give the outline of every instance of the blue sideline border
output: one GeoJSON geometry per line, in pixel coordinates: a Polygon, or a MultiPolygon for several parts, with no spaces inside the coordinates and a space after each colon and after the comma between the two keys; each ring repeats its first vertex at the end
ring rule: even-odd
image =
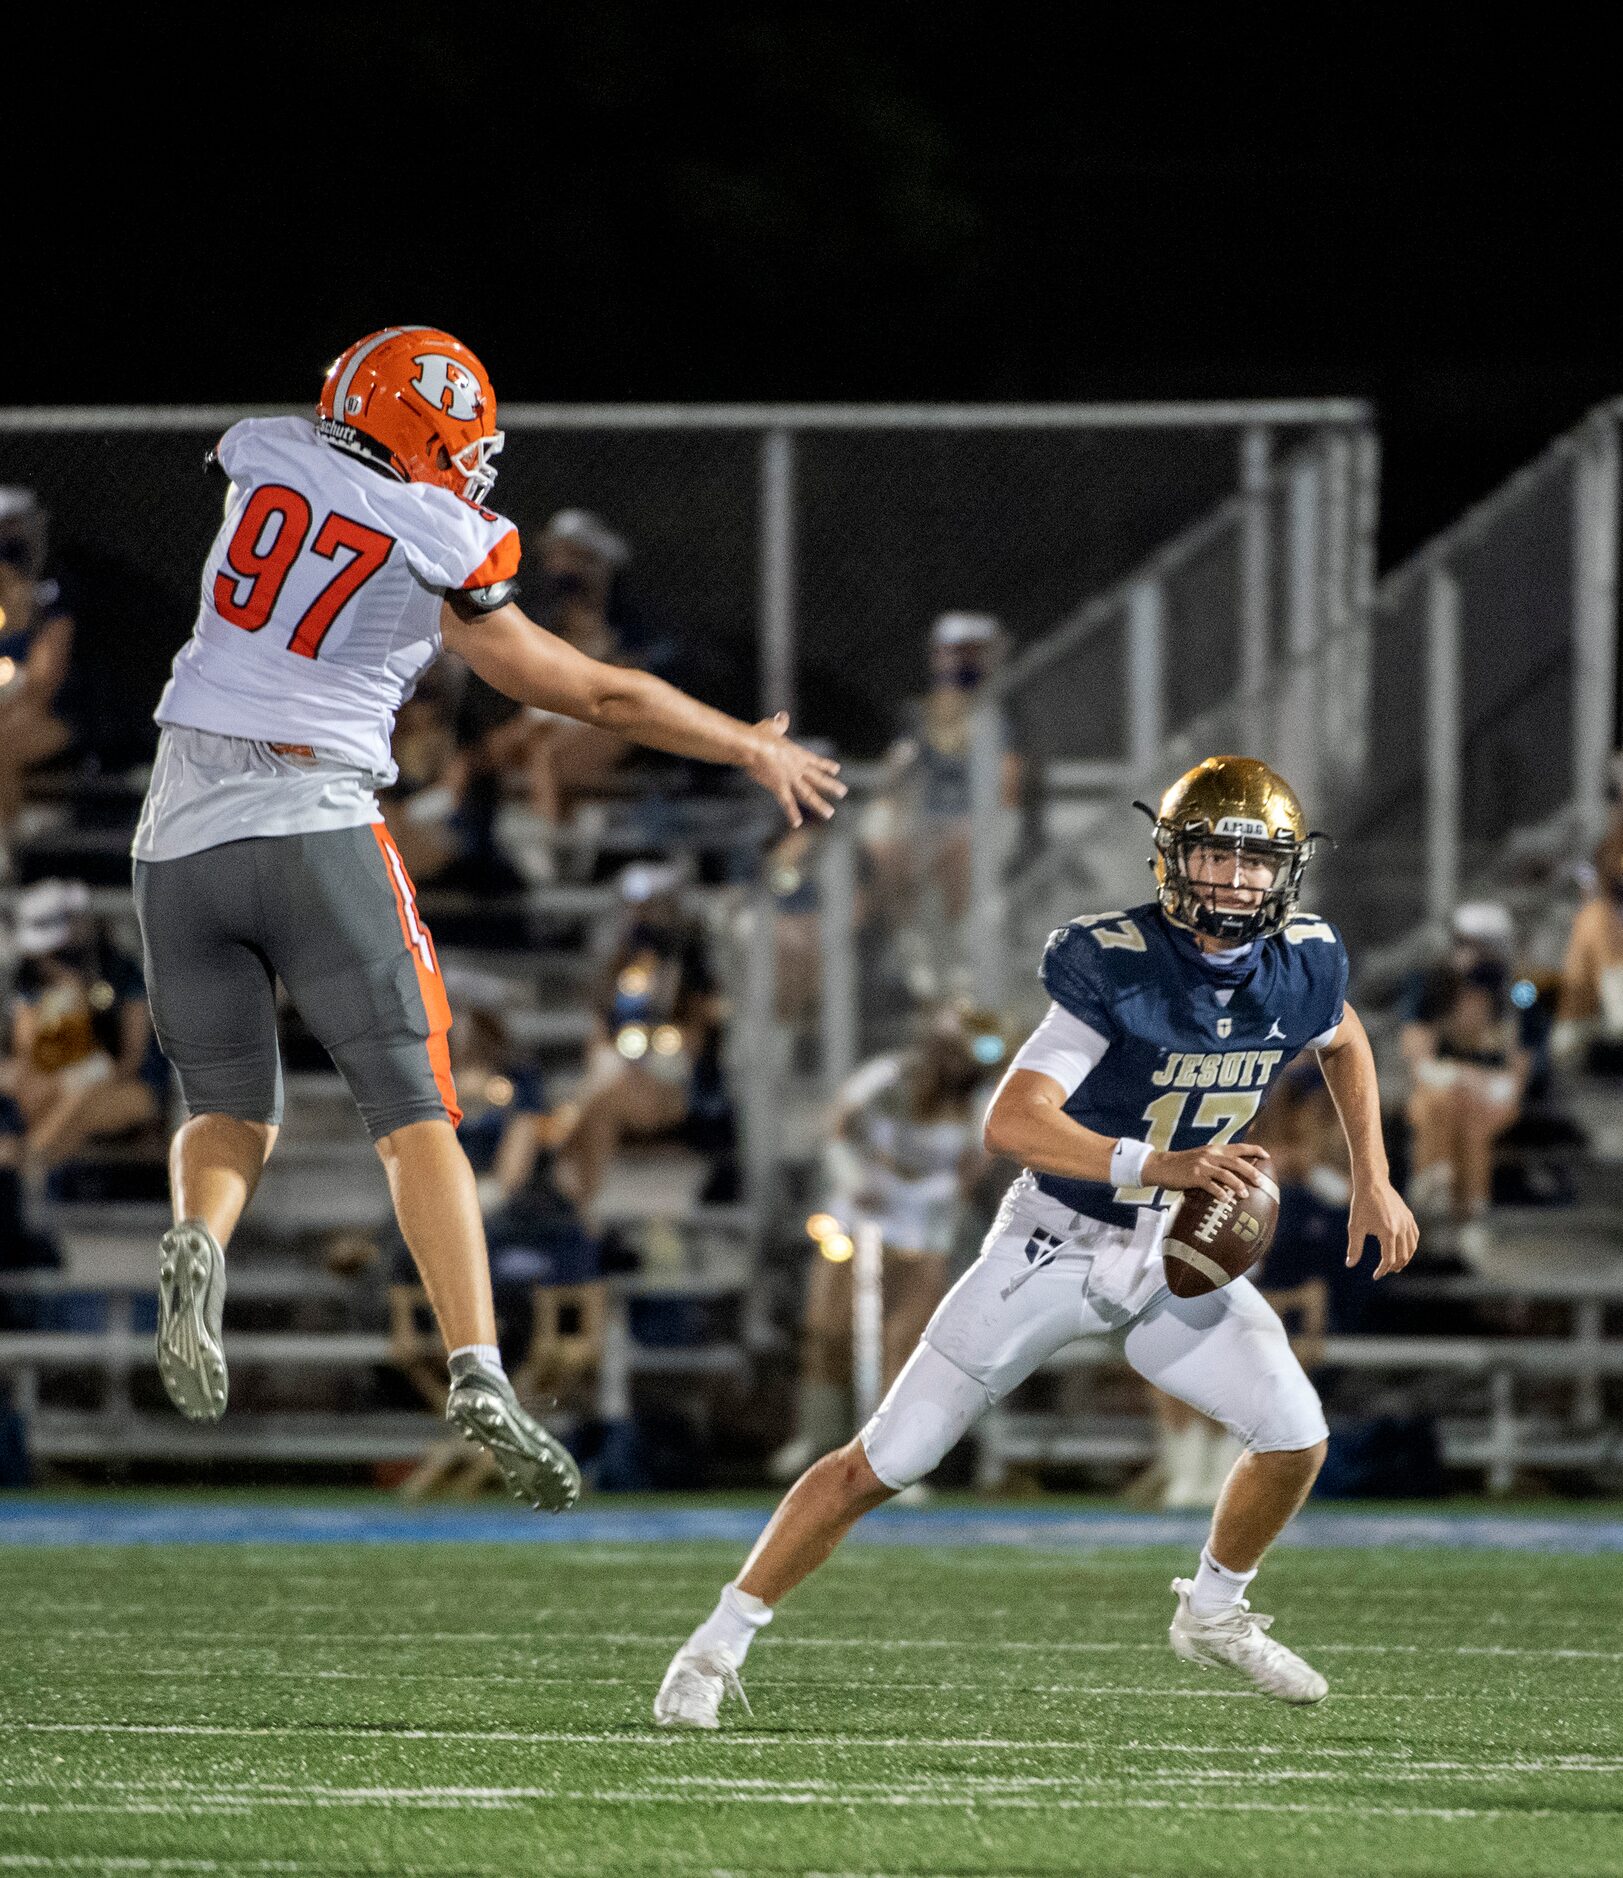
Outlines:
{"type": "MultiPolygon", "coordinates": [[[[767,1516],[759,1509],[710,1507],[612,1510],[596,1507],[558,1517],[498,1509],[378,1508],[149,1502],[109,1504],[31,1499],[8,1504],[0,1498],[0,1546],[54,1547],[201,1544],[403,1544],[476,1543],[581,1544],[713,1541],[742,1547],[755,1539],[767,1516]]],[[[1207,1515],[988,1508],[880,1509],[856,1526],[848,1543],[934,1547],[998,1546],[1036,1551],[1081,1552],[1151,1546],[1198,1546],[1209,1528],[1207,1515]]],[[[1623,1519],[1582,1519],[1493,1514],[1308,1512],[1295,1520],[1278,1543],[1288,1547],[1353,1549],[1442,1547],[1474,1550],[1597,1555],[1623,1552],[1623,1519]]]]}

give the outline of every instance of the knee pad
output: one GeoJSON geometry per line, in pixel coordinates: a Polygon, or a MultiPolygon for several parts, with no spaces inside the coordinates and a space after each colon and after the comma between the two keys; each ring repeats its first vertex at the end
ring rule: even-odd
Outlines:
{"type": "Polygon", "coordinates": [[[872,1470],[882,1483],[900,1492],[933,1471],[991,1403],[992,1398],[983,1385],[926,1342],[921,1342],[859,1437],[872,1470]]]}
{"type": "Polygon", "coordinates": [[[1246,1425],[1233,1428],[1249,1452],[1297,1451],[1311,1448],[1328,1438],[1328,1430],[1318,1393],[1301,1367],[1281,1330],[1278,1353],[1270,1352],[1270,1360],[1260,1364],[1252,1383],[1254,1392],[1246,1425]]]}
{"type": "Polygon", "coordinates": [[[398,1036],[362,1035],[330,1048],[330,1053],[352,1095],[372,1139],[377,1142],[401,1127],[423,1120],[453,1120],[446,1095],[436,1078],[435,1068],[421,1039],[398,1036]]]}
{"type": "Polygon", "coordinates": [[[303,975],[288,988],[308,1026],[329,1052],[349,1088],[374,1142],[410,1123],[425,1120],[461,1121],[450,1071],[447,1037],[449,1014],[441,1005],[439,1023],[430,1012],[412,955],[403,953],[361,964],[308,983],[303,975]]]}
{"type": "Polygon", "coordinates": [[[154,1026],[160,1048],[175,1073],[188,1115],[217,1114],[245,1121],[278,1125],[283,1117],[283,1091],[280,1058],[274,1033],[268,1040],[218,1044],[181,1042],[168,1030],[154,1026]]]}

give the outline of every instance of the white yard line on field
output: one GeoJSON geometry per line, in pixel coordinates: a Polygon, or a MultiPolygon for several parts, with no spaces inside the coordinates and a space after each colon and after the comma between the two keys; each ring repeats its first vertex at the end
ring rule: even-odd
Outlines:
{"type": "MultiPolygon", "coordinates": [[[[237,1632],[165,1630],[166,1641],[238,1655],[244,1650],[350,1644],[399,1646],[453,1644],[594,1644],[612,1647],[674,1648],[679,1632],[573,1631],[540,1627],[523,1631],[495,1632],[421,1631],[361,1632],[283,1631],[259,1635],[237,1632]]],[[[823,1649],[880,1652],[933,1651],[1060,1654],[1162,1653],[1168,1647],[1160,1640],[997,1640],[958,1638],[882,1638],[769,1635],[761,1640],[765,1649],[823,1649]]],[[[1392,1644],[1317,1642],[1303,1647],[1318,1655],[1349,1655],[1531,1659],[1562,1661],[1623,1662],[1623,1651],[1545,1646],[1392,1644]]],[[[145,1649],[151,1641],[149,1632],[110,1628],[55,1630],[28,1640],[34,1647],[83,1642],[127,1641],[145,1649]]]]}
{"type": "Polygon", "coordinates": [[[0,1870],[37,1871],[85,1871],[109,1873],[175,1873],[222,1874],[261,1873],[294,1874],[331,1868],[313,1867],[289,1861],[232,1859],[226,1863],[210,1859],[146,1857],[121,1855],[0,1853],[0,1870]]]}
{"type": "MultiPolygon", "coordinates": [[[[1402,1751],[1350,1746],[1296,1747],[1113,1742],[1097,1750],[1105,1765],[1056,1774],[897,1770],[883,1783],[850,1776],[647,1773],[644,1777],[651,1786],[853,1790],[894,1786],[999,1789],[1093,1787],[1103,1778],[1138,1784],[1245,1779],[1255,1781],[1326,1778],[1381,1782],[1442,1776],[1497,1779],[1525,1775],[1613,1776],[1623,1771],[1623,1755],[1514,1756],[1473,1760],[1411,1758],[1402,1751]],[[1241,1765],[1191,1768],[1180,1763],[1137,1760],[1123,1767],[1119,1757],[1149,1754],[1220,1759],[1241,1765]],[[1359,1764],[1304,1767],[1277,1764],[1284,1758],[1359,1764]]],[[[0,1775],[0,1791],[190,1797],[218,1791],[179,1774],[117,1779],[52,1773],[0,1775]]],[[[232,1791],[257,1794],[352,1793],[362,1789],[268,1777],[237,1780],[232,1791]]],[[[522,1788],[417,1787],[408,1791],[439,1794],[471,1792],[512,1795],[522,1788]]],[[[1093,1743],[1066,1744],[1085,1760],[1093,1743]]],[[[729,1747],[740,1743],[731,1733],[723,1738],[729,1747]]]]}
{"type": "MultiPolygon", "coordinates": [[[[1010,1795],[1080,1793],[1096,1797],[1105,1783],[1131,1793],[1144,1788],[1241,1779],[1265,1784],[1291,1781],[1454,1782],[1557,1775],[1611,1779],[1623,1762],[1570,1767],[1549,1759],[1470,1762],[1433,1761],[1394,1767],[1203,1770],[1151,1765],[1052,1775],[900,1772],[883,1779],[648,1772],[636,1789],[647,1799],[662,1799],[670,1792],[892,1799],[914,1795],[983,1800],[1010,1795]]],[[[220,1787],[171,1777],[159,1780],[8,1780],[4,1786],[43,1792],[46,1797],[0,1803],[0,1813],[67,1813],[179,1811],[389,1803],[429,1806],[514,1804],[556,1798],[556,1788],[532,1785],[348,1785],[250,1778],[220,1787]],[[66,1799],[67,1793],[103,1796],[91,1799],[66,1799]]]]}
{"type": "MultiPolygon", "coordinates": [[[[158,1814],[199,1816],[281,1809],[518,1810],[537,1803],[677,1807],[736,1805],[989,1811],[1154,1811],[1215,1814],[1348,1817],[1361,1821],[1376,1819],[1500,1820],[1575,1819],[1566,1808],[1385,1806],[1351,1794],[1342,1802],[1231,1800],[1121,1796],[856,1790],[835,1785],[827,1792],[800,1786],[755,1791],[723,1790],[701,1793],[625,1788],[531,1787],[507,1789],[375,1789],[271,1795],[231,1790],[195,1794],[183,1801],[48,1805],[0,1808],[12,1812],[118,1815],[158,1814]]],[[[1623,1806],[1599,1815],[1586,1807],[1585,1818],[1623,1817],[1623,1806]]]]}

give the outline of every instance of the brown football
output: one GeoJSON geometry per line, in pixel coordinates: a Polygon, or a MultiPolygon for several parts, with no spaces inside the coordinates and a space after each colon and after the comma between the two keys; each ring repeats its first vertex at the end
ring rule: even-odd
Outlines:
{"type": "Polygon", "coordinates": [[[1243,1200],[1232,1194],[1217,1195],[1193,1189],[1185,1193],[1174,1211],[1163,1244],[1163,1265],[1168,1286],[1176,1297],[1191,1298],[1209,1294],[1243,1275],[1260,1260],[1272,1240],[1278,1217],[1281,1193],[1265,1162],[1252,1164],[1250,1190],[1243,1200]]]}

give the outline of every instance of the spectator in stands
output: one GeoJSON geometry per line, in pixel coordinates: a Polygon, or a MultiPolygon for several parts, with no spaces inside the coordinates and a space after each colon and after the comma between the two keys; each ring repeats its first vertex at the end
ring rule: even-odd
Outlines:
{"type": "MultiPolygon", "coordinates": [[[[351,1283],[350,1329],[371,1331],[380,1317],[389,1338],[391,1361],[411,1390],[436,1416],[443,1415],[448,1392],[444,1349],[422,1282],[402,1236],[392,1224],[382,1235],[349,1230],[336,1235],[326,1250],[327,1270],[351,1283]]],[[[486,1451],[449,1437],[436,1440],[402,1485],[403,1496],[416,1500],[439,1493],[472,1494],[489,1482],[499,1482],[499,1473],[486,1451]]]]}
{"type": "Polygon", "coordinates": [[[19,957],[9,1056],[0,1072],[0,1092],[10,1096],[25,1121],[23,1168],[41,1174],[72,1158],[88,1141],[126,1135],[160,1121],[167,1092],[167,1068],[155,1044],[140,967],[115,947],[90,914],[88,889],[79,881],[46,880],[29,887],[19,898],[13,945],[19,957]]]}
{"type": "MultiPolygon", "coordinates": [[[[553,1180],[550,1153],[534,1156],[523,1184],[487,1218],[486,1227],[499,1346],[519,1397],[534,1409],[555,1402],[583,1413],[591,1407],[601,1357],[606,1315],[598,1248],[553,1180]]],[[[354,1282],[356,1328],[380,1319],[387,1327],[392,1362],[423,1402],[439,1415],[448,1395],[443,1347],[419,1272],[393,1223],[380,1235],[363,1232],[340,1233],[328,1248],[327,1269],[354,1282]]],[[[450,1437],[434,1444],[401,1488],[406,1497],[467,1496],[502,1486],[499,1472],[487,1451],[450,1437]]]]}
{"type": "Polygon", "coordinates": [[[502,1014],[507,989],[499,980],[482,980],[469,973],[451,970],[445,975],[453,1016],[450,1038],[453,1071],[463,1116],[456,1133],[479,1183],[481,1202],[486,1211],[511,1201],[530,1183],[540,1162],[568,1132],[573,1112],[550,1113],[540,1068],[516,1046],[502,1014]]]}
{"type": "Polygon", "coordinates": [[[1450,953],[1417,987],[1402,1034],[1402,1048],[1413,1078],[1407,1113],[1412,1131],[1410,1196],[1417,1212],[1474,1224],[1487,1211],[1491,1197],[1494,1144],[1517,1121],[1533,1060],[1523,1041],[1522,1018],[1511,998],[1514,927],[1507,909],[1489,901],[1464,904],[1455,912],[1450,953]]]}
{"type": "Polygon", "coordinates": [[[1261,1270],[1251,1276],[1292,1331],[1293,1348],[1310,1372],[1321,1361],[1323,1336],[1361,1329],[1369,1303],[1369,1287],[1346,1266],[1347,1230],[1351,1191],[1350,1166],[1335,1107],[1315,1061],[1304,1061],[1291,1070],[1259,1120],[1269,1119],[1262,1137],[1269,1148],[1282,1197],[1275,1233],[1261,1270]]]}
{"type": "MultiPolygon", "coordinates": [[[[649,628],[625,599],[622,572],[631,558],[628,543],[600,518],[579,508],[556,512],[530,542],[527,566],[537,566],[534,615],[538,623],[593,659],[650,671],[669,680],[675,677],[675,642],[669,635],[649,628]]],[[[635,751],[632,744],[614,734],[539,710],[516,708],[475,679],[465,691],[458,717],[458,734],[465,746],[483,746],[493,767],[504,774],[525,776],[531,807],[555,826],[568,820],[580,800],[601,793],[635,751]]]]}
{"type": "Polygon", "coordinates": [[[514,1324],[515,1356],[513,1383],[524,1400],[555,1405],[582,1416],[594,1408],[607,1319],[600,1251],[577,1212],[553,1182],[549,1156],[541,1158],[527,1183],[487,1224],[498,1319],[514,1324]],[[518,1326],[528,1324],[527,1337],[518,1326]]]}
{"type": "Polygon", "coordinates": [[[927,1013],[921,1039],[907,1051],[879,1056],[861,1067],[838,1093],[830,1120],[825,1209],[813,1219],[817,1237],[804,1306],[802,1362],[795,1433],[770,1462],[774,1477],[789,1478],[848,1437],[852,1324],[851,1233],[859,1220],[879,1227],[883,1251],[882,1384],[888,1388],[943,1295],[960,1215],[986,1156],[978,1135],[982,1111],[1007,1049],[993,1015],[951,1002],[927,1013]]]}
{"type": "Polygon", "coordinates": [[[808,826],[787,831],[774,844],[765,857],[766,878],[775,906],[775,1002],[778,1021],[796,1030],[807,1024],[817,1009],[821,992],[822,958],[820,894],[816,871],[817,833],[808,826]]]}
{"type": "Polygon", "coordinates": [[[731,1144],[731,1109],[722,1073],[723,1005],[710,964],[704,924],[684,904],[680,866],[639,864],[625,870],[620,881],[625,914],[594,996],[594,1030],[574,1124],[559,1151],[559,1183],[590,1220],[609,1164],[622,1140],[678,1135],[703,1151],[720,1152],[731,1144]]]}
{"type": "MultiPolygon", "coordinates": [[[[807,826],[786,831],[766,852],[765,877],[775,903],[775,995],[778,1020],[794,1029],[804,1028],[817,1010],[821,995],[823,948],[823,908],[819,866],[822,832],[807,826]]],[[[856,855],[852,905],[843,912],[857,932],[864,926],[870,899],[861,855],[856,855]]],[[[832,757],[833,746],[820,739],[808,738],[805,747],[832,757]]]]}
{"type": "Polygon", "coordinates": [[[1623,1074],[1623,826],[1612,827],[1594,856],[1595,891],[1575,916],[1563,965],[1553,1049],[1562,1061],[1582,1060],[1592,1072],[1605,1075],[1623,1074]]]}
{"type": "Polygon", "coordinates": [[[449,696],[433,675],[398,714],[392,749],[398,771],[397,781],[379,797],[385,820],[414,882],[421,888],[486,897],[520,893],[526,883],[499,846],[496,829],[504,773],[502,748],[481,738],[459,747],[449,696]]]}
{"type": "MultiPolygon", "coordinates": [[[[9,1096],[0,1095],[0,1280],[9,1273],[60,1268],[62,1261],[59,1247],[50,1235],[32,1229],[27,1221],[21,1170],[26,1127],[20,1110],[9,1096]]],[[[41,1318],[37,1299],[26,1295],[9,1296],[0,1288],[0,1329],[24,1330],[36,1327],[41,1318]]]]}
{"type": "MultiPolygon", "coordinates": [[[[959,962],[959,932],[970,894],[970,734],[975,696],[1003,659],[1006,641],[998,621],[990,615],[955,611],[938,617],[930,634],[930,687],[907,707],[905,736],[888,753],[897,785],[870,820],[867,843],[884,918],[896,935],[910,987],[919,995],[937,996],[959,962]]],[[[1020,797],[1020,760],[1011,748],[1002,755],[1002,802],[1011,813],[1020,797]]]]}
{"type": "Polygon", "coordinates": [[[67,752],[78,742],[82,726],[72,659],[74,623],[63,604],[57,583],[47,577],[48,528],[46,515],[31,489],[0,488],[0,867],[21,805],[25,781],[30,772],[67,752]]]}

